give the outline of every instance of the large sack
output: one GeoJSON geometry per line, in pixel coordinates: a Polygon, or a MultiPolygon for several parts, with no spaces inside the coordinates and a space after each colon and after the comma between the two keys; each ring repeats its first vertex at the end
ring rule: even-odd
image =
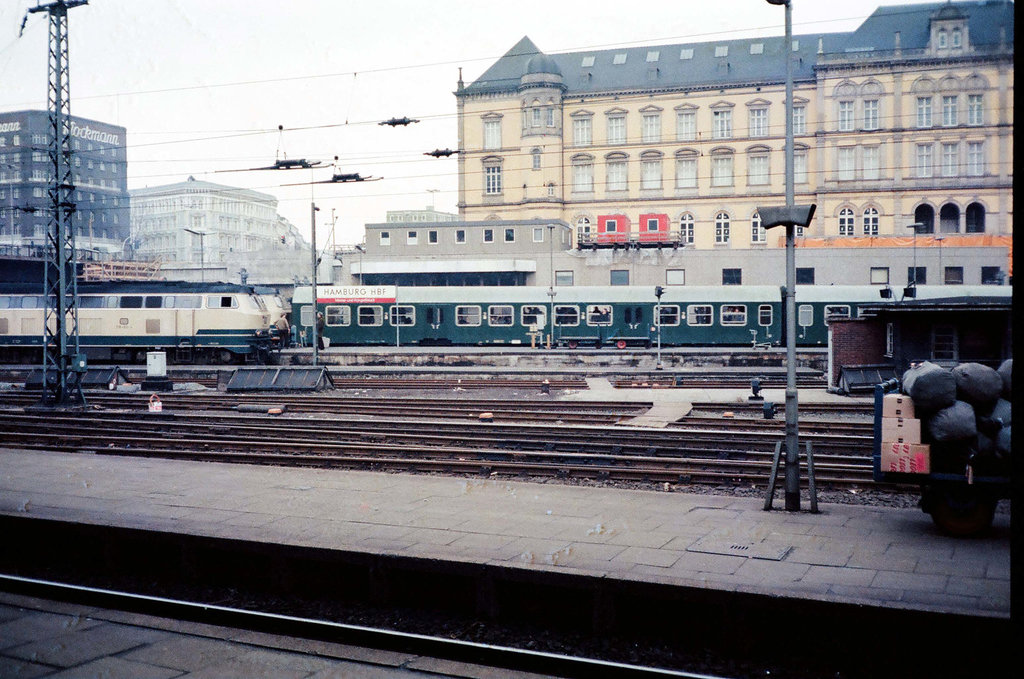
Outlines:
{"type": "Polygon", "coordinates": [[[999,456],[1005,458],[1009,458],[1011,454],[1012,443],[1011,440],[1011,426],[1006,426],[1000,430],[995,442],[996,451],[999,456]]]}
{"type": "Polygon", "coordinates": [[[996,370],[979,363],[963,363],[953,369],[952,373],[956,381],[957,398],[976,406],[988,407],[999,398],[1003,388],[1002,378],[996,370]]]}
{"type": "Polygon", "coordinates": [[[1010,401],[1003,399],[999,399],[988,415],[989,418],[995,419],[997,418],[1001,420],[1004,427],[1010,426],[1012,419],[1012,406],[1010,401]]]}
{"type": "Polygon", "coordinates": [[[953,405],[956,400],[956,379],[952,373],[933,363],[926,361],[906,371],[903,376],[903,391],[913,399],[916,414],[921,417],[928,413],[934,412],[953,405]]]}
{"type": "Polygon", "coordinates": [[[928,419],[927,429],[933,441],[942,443],[967,439],[976,439],[977,431],[974,409],[971,405],[963,401],[955,401],[954,404],[938,411],[928,419]]]}
{"type": "Polygon", "coordinates": [[[997,371],[1001,378],[1003,386],[1002,393],[1003,398],[1007,399],[1011,399],[1012,387],[1011,379],[1012,377],[1012,359],[1004,360],[997,371]]]}

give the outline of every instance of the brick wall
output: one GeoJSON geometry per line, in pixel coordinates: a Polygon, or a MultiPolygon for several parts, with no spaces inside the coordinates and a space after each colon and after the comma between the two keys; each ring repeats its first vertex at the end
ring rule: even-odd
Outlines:
{"type": "Polygon", "coordinates": [[[828,322],[831,333],[829,348],[831,371],[828,384],[837,386],[841,366],[864,365],[890,363],[892,359],[884,356],[885,348],[885,324],[877,319],[868,319],[853,318],[849,319],[833,319],[828,322]]]}

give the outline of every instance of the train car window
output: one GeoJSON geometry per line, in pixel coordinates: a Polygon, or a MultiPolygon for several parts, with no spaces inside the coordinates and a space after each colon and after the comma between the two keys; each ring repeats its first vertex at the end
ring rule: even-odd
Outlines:
{"type": "Polygon", "coordinates": [[[101,296],[81,296],[79,299],[79,304],[80,308],[103,308],[105,299],[101,296]]]}
{"type": "Polygon", "coordinates": [[[634,320],[637,324],[643,322],[644,315],[642,307],[634,307],[634,320]]]}
{"type": "Polygon", "coordinates": [[[624,311],[624,322],[627,324],[632,324],[632,308],[626,307],[624,311]]]}
{"type": "Polygon", "coordinates": [[[588,305],[587,310],[587,325],[592,326],[610,326],[612,323],[612,307],[609,305],[588,305]]]}
{"type": "Polygon", "coordinates": [[[514,308],[510,305],[491,305],[488,309],[488,322],[491,327],[505,327],[514,325],[514,308]]]}
{"type": "Polygon", "coordinates": [[[708,326],[712,325],[713,319],[713,307],[710,305],[688,305],[687,310],[687,323],[691,326],[708,326]]]}
{"type": "Polygon", "coordinates": [[[6,309],[10,308],[10,304],[11,298],[4,296],[0,296],[0,309],[6,309]]]}
{"type": "MultiPolygon", "coordinates": [[[[190,309],[201,308],[201,297],[193,295],[182,296],[184,295],[174,296],[174,308],[181,308],[190,309]]],[[[168,305],[170,305],[166,302],[164,303],[168,305]]]]}
{"type": "Polygon", "coordinates": [[[119,308],[142,308],[143,298],[142,296],[132,295],[124,295],[120,297],[119,308]]]}
{"type": "Polygon", "coordinates": [[[677,326],[681,323],[680,314],[681,308],[677,305],[660,305],[658,317],[657,321],[660,326],[677,326]]]}
{"type": "Polygon", "coordinates": [[[149,309],[154,308],[163,308],[163,298],[160,296],[146,296],[144,300],[144,307],[149,309]]]}
{"type": "Polygon", "coordinates": [[[760,305],[758,309],[758,322],[760,326],[771,326],[773,322],[773,307],[770,305],[760,305]]]}
{"type": "Polygon", "coordinates": [[[456,326],[481,326],[481,307],[473,305],[464,305],[462,306],[456,306],[456,326]]]}
{"type": "Polygon", "coordinates": [[[427,323],[431,325],[441,325],[444,321],[444,309],[441,307],[428,306],[426,310],[427,318],[427,323]]]}
{"type": "Polygon", "coordinates": [[[351,323],[351,310],[349,306],[331,305],[326,307],[325,320],[326,325],[331,326],[349,326],[351,323]]]}
{"type": "Polygon", "coordinates": [[[746,325],[747,315],[747,310],[745,305],[722,305],[720,309],[720,323],[724,326],[729,326],[746,325]]]}
{"type": "Polygon", "coordinates": [[[300,310],[300,325],[309,327],[312,326],[313,320],[313,309],[312,305],[303,305],[300,310]]]}
{"type": "Polygon", "coordinates": [[[366,326],[375,327],[383,325],[383,307],[377,306],[362,305],[358,307],[357,317],[359,326],[366,326]]]}
{"type": "MultiPolygon", "coordinates": [[[[41,308],[38,304],[39,298],[35,296],[24,296],[20,298],[20,303],[13,307],[16,308],[23,308],[28,309],[41,308]]],[[[19,301],[16,297],[15,301],[19,301]]]]}
{"type": "Polygon", "coordinates": [[[415,324],[415,311],[413,306],[409,305],[392,305],[389,310],[389,321],[392,326],[411,326],[415,324]]]}
{"type": "Polygon", "coordinates": [[[825,318],[832,316],[845,318],[849,318],[851,314],[849,305],[826,305],[824,311],[825,318]]]}
{"type": "Polygon", "coordinates": [[[118,308],[119,304],[119,298],[114,295],[109,295],[104,297],[104,308],[118,308]]]}
{"type": "Polygon", "coordinates": [[[237,308],[238,304],[237,299],[232,295],[212,295],[207,297],[207,308],[237,308]]]}
{"type": "Polygon", "coordinates": [[[546,310],[542,306],[525,305],[521,307],[521,322],[524,327],[535,327],[539,328],[546,325],[546,310]]]}
{"type": "Polygon", "coordinates": [[[798,324],[804,328],[813,324],[813,306],[806,304],[804,305],[799,305],[798,312],[798,324]]]}
{"type": "Polygon", "coordinates": [[[580,321],[580,313],[578,307],[571,305],[554,306],[554,315],[555,325],[562,326],[578,326],[580,321]]]}

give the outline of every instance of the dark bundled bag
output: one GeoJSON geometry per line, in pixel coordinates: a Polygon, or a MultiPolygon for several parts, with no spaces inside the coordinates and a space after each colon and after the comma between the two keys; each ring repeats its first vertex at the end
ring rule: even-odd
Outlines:
{"type": "Polygon", "coordinates": [[[955,401],[953,405],[940,410],[930,417],[927,424],[928,431],[933,441],[942,443],[967,439],[975,439],[978,433],[974,409],[969,403],[962,401],[955,401]]]}
{"type": "Polygon", "coordinates": [[[1000,366],[997,371],[1002,380],[1002,397],[1010,400],[1012,391],[1012,359],[1006,359],[1000,366]]]}
{"type": "Polygon", "coordinates": [[[952,373],[956,381],[957,393],[957,398],[973,405],[982,407],[989,406],[999,399],[1003,389],[1003,381],[998,372],[994,369],[979,363],[963,363],[953,369],[952,373]]]}
{"type": "Polygon", "coordinates": [[[1011,428],[1009,425],[1002,428],[997,435],[995,442],[995,448],[998,455],[1006,460],[1010,457],[1012,448],[1011,433],[1011,428]]]}
{"type": "Polygon", "coordinates": [[[903,390],[913,401],[916,412],[920,418],[922,413],[931,413],[953,405],[956,401],[957,387],[956,379],[952,373],[933,363],[926,361],[906,371],[903,376],[903,390]]]}

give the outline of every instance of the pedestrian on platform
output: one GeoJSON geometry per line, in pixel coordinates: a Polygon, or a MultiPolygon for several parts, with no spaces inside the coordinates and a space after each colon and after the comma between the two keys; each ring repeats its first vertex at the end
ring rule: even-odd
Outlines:
{"type": "Polygon", "coordinates": [[[283,315],[276,321],[275,326],[277,329],[279,341],[279,348],[283,349],[288,347],[290,342],[290,329],[288,321],[285,315],[283,315]]]}
{"type": "Polygon", "coordinates": [[[318,312],[316,318],[317,344],[318,350],[324,350],[323,334],[325,326],[325,320],[322,312],[318,312]]]}

